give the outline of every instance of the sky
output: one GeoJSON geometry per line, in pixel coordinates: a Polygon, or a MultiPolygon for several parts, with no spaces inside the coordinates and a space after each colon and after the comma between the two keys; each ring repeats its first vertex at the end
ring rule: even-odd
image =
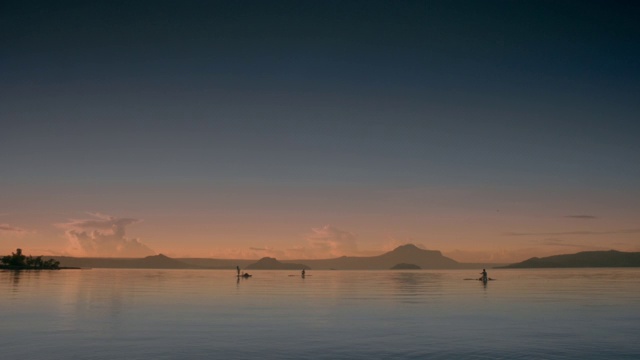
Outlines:
{"type": "Polygon", "coordinates": [[[162,254],[179,257],[302,259],[376,255],[408,242],[464,262],[517,262],[531,257],[591,250],[640,251],[640,4],[630,1],[3,1],[0,5],[0,252],[7,253],[19,247],[27,254],[132,257],[162,254]]]}

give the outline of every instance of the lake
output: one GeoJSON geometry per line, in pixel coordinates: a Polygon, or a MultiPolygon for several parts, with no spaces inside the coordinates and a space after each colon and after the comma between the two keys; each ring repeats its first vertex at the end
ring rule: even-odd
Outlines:
{"type": "Polygon", "coordinates": [[[106,269],[48,271],[0,271],[0,350],[3,358],[44,359],[427,359],[640,359],[640,269],[599,269],[489,269],[489,277],[497,279],[485,285],[464,278],[480,277],[479,270],[337,271],[309,271],[304,279],[296,271],[252,271],[253,278],[237,279],[234,270],[138,270],[106,269]]]}

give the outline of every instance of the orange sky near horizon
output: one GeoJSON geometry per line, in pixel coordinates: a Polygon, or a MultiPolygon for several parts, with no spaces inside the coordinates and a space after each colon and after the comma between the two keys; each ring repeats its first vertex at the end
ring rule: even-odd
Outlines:
{"type": "Polygon", "coordinates": [[[459,262],[517,262],[531,257],[596,250],[640,251],[639,230],[634,217],[640,212],[635,201],[623,192],[589,192],[588,198],[580,191],[558,193],[549,188],[546,194],[533,191],[529,193],[495,189],[413,188],[313,187],[293,189],[263,186],[238,186],[217,188],[209,186],[171,187],[143,192],[139,187],[115,186],[108,191],[80,190],[79,201],[64,204],[64,186],[54,190],[48,187],[26,193],[4,194],[4,203],[18,211],[0,214],[0,237],[6,254],[19,247],[26,253],[49,255],[135,257],[161,253],[173,257],[194,257],[256,259],[267,256],[283,259],[328,258],[342,256],[366,256],[377,255],[403,244],[412,243],[426,249],[437,250],[459,262]],[[109,204],[102,212],[76,211],[77,207],[88,208],[90,203],[109,204]],[[42,212],[29,213],[30,201],[36,201],[42,212]],[[128,203],[128,211],[118,211],[118,206],[128,203]],[[126,200],[135,198],[136,203],[126,200]]]}

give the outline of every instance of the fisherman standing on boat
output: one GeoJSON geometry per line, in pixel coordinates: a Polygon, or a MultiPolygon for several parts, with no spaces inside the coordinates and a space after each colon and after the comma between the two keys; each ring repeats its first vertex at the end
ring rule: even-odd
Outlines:
{"type": "Polygon", "coordinates": [[[237,275],[239,278],[240,274],[240,270],[239,266],[236,266],[237,271],[237,275]]]}
{"type": "Polygon", "coordinates": [[[302,274],[303,279],[305,276],[305,269],[303,269],[301,274],[302,274]]]}
{"type": "Polygon", "coordinates": [[[482,276],[480,280],[484,282],[487,282],[488,281],[488,277],[487,274],[486,269],[483,269],[482,273],[481,271],[482,276]]]}

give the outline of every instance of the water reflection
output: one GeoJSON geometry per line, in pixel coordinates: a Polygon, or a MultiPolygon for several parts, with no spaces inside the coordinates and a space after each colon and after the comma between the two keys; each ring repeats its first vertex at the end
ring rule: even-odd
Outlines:
{"type": "Polygon", "coordinates": [[[14,290],[16,290],[16,292],[20,282],[20,279],[22,272],[18,270],[13,270],[15,271],[10,271],[11,273],[11,279],[14,290]]]}
{"type": "Polygon", "coordinates": [[[9,274],[9,275],[7,279],[11,285],[12,292],[16,293],[18,292],[19,282],[20,284],[21,271],[17,270],[4,270],[3,273],[5,273],[9,274]]]}
{"type": "Polygon", "coordinates": [[[442,292],[443,280],[444,278],[442,274],[422,271],[408,272],[390,272],[389,279],[395,291],[393,295],[397,301],[405,303],[416,303],[423,302],[426,298],[434,296],[442,292]]]}
{"type": "Polygon", "coordinates": [[[29,289],[23,289],[33,285],[30,279],[39,279],[42,270],[2,270],[0,274],[2,274],[1,278],[5,279],[8,284],[7,289],[11,289],[11,292],[17,294],[21,293],[25,293],[29,289]]]}
{"type": "Polygon", "coordinates": [[[63,288],[59,292],[61,298],[59,302],[60,316],[62,320],[59,325],[61,330],[69,330],[91,327],[107,334],[114,334],[123,329],[123,319],[126,308],[133,304],[126,299],[131,297],[131,293],[126,288],[127,281],[134,282],[134,277],[130,275],[123,279],[123,273],[114,271],[108,276],[100,276],[108,273],[103,270],[79,270],[62,273],[64,277],[63,288]]]}
{"type": "Polygon", "coordinates": [[[8,357],[40,360],[66,357],[95,359],[206,358],[212,356],[234,358],[359,359],[382,358],[561,358],[559,350],[574,358],[622,358],[626,355],[640,353],[637,341],[640,319],[640,294],[629,289],[640,288],[640,270],[588,270],[597,276],[583,277],[583,270],[504,270],[492,272],[498,280],[485,285],[478,281],[463,281],[474,272],[429,270],[413,271],[315,271],[302,280],[299,274],[277,271],[256,271],[252,280],[232,280],[233,272],[186,270],[97,270],[31,273],[0,272],[0,307],[4,309],[0,331],[0,347],[8,357]]]}

